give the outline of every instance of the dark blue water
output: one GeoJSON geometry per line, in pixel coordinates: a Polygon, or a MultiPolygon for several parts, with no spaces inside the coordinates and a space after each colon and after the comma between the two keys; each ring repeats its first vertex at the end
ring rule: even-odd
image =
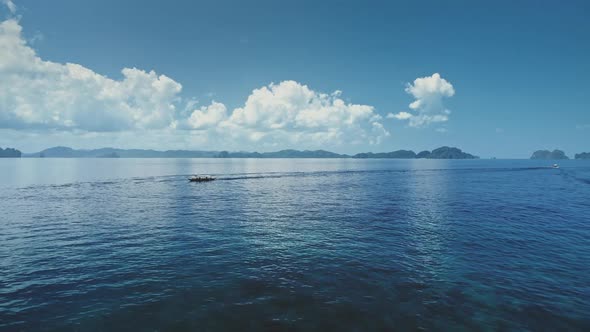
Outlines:
{"type": "Polygon", "coordinates": [[[273,330],[361,331],[372,330],[485,330],[578,331],[590,330],[590,161],[564,161],[560,169],[546,168],[553,162],[494,160],[450,161],[418,160],[354,160],[26,159],[0,161],[0,330],[166,331],[273,330]],[[188,174],[215,174],[220,180],[208,183],[188,183],[188,174]]]}

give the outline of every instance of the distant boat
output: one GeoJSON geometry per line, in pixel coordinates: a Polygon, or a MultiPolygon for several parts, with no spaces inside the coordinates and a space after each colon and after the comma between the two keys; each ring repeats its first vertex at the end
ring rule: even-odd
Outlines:
{"type": "Polygon", "coordinates": [[[552,168],[559,168],[559,165],[557,164],[553,164],[552,168]]]}
{"type": "Polygon", "coordinates": [[[214,181],[215,179],[214,177],[208,176],[193,176],[189,178],[190,183],[191,182],[205,182],[214,181]]]}

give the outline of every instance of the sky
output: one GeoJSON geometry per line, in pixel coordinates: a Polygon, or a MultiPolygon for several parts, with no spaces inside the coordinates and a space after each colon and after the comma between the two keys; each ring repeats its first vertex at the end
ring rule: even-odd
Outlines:
{"type": "Polygon", "coordinates": [[[14,147],[28,153],[59,145],[83,148],[117,147],[126,148],[269,151],[284,149],[324,149],[340,153],[379,152],[402,149],[429,150],[446,144],[483,157],[526,158],[535,150],[560,148],[570,156],[590,149],[590,19],[590,2],[584,1],[264,1],[156,1],[0,0],[0,147],[14,147]]]}

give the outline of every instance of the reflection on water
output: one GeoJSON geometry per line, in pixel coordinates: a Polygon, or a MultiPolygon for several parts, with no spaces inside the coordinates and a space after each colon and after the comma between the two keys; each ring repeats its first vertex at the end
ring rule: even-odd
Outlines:
{"type": "Polygon", "coordinates": [[[589,330],[588,297],[590,266],[590,220],[586,212],[590,187],[578,179],[590,179],[590,162],[566,161],[559,170],[549,169],[537,161],[334,160],[116,159],[28,159],[0,161],[0,322],[1,330],[239,330],[371,330],[375,329],[484,330],[589,330]],[[196,185],[186,179],[191,174],[213,174],[221,180],[196,185]]]}
{"type": "MultiPolygon", "coordinates": [[[[440,273],[444,273],[446,260],[445,255],[445,236],[451,235],[449,228],[452,220],[448,210],[452,208],[449,197],[449,187],[452,183],[454,174],[445,172],[429,172],[425,173],[410,173],[407,183],[407,193],[409,201],[413,203],[411,214],[408,223],[411,230],[407,233],[412,237],[416,254],[423,260],[418,268],[424,268],[429,270],[423,272],[433,278],[441,279],[440,273]]],[[[449,169],[449,161],[439,160],[435,166],[440,169],[449,169]]]]}

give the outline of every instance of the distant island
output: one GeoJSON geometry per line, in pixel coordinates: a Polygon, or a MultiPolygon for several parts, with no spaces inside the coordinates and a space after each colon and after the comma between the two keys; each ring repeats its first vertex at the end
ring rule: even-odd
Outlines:
{"type": "Polygon", "coordinates": [[[590,153],[588,152],[583,152],[575,155],[575,159],[590,159],[590,153]]]}
{"type": "Polygon", "coordinates": [[[557,160],[570,159],[567,157],[563,151],[556,149],[552,151],[546,150],[538,150],[534,152],[530,158],[531,159],[555,160],[557,160]]]}
{"type": "Polygon", "coordinates": [[[39,152],[27,154],[28,153],[23,154],[23,157],[31,157],[36,158],[40,157],[53,158],[212,158],[217,156],[220,152],[212,151],[196,151],[178,150],[158,151],[154,150],[134,149],[103,148],[90,150],[82,149],[74,149],[67,147],[60,146],[43,150],[39,152]]]}
{"type": "Polygon", "coordinates": [[[0,158],[21,158],[22,153],[18,150],[17,149],[9,148],[4,149],[0,148],[0,158]]]}
{"type": "Polygon", "coordinates": [[[401,150],[389,152],[377,153],[368,152],[353,155],[341,154],[323,150],[296,150],[290,149],[273,152],[243,152],[172,150],[163,151],[136,149],[122,149],[112,148],[90,149],[91,150],[82,149],[78,150],[67,147],[54,147],[35,153],[23,154],[23,157],[36,158],[40,158],[44,157],[51,158],[345,158],[366,159],[370,158],[391,159],[415,159],[419,158],[432,159],[477,159],[478,157],[464,152],[459,148],[443,146],[432,151],[423,151],[417,154],[413,151],[409,150],[401,150]]]}
{"type": "Polygon", "coordinates": [[[362,153],[352,156],[352,158],[377,158],[400,159],[478,159],[479,157],[464,152],[459,148],[443,146],[432,151],[423,151],[417,154],[413,151],[409,150],[401,150],[384,153],[362,153]]]}
{"type": "Polygon", "coordinates": [[[374,153],[370,152],[366,153],[359,153],[351,157],[353,158],[358,158],[362,159],[369,158],[376,158],[399,159],[412,159],[416,158],[416,153],[410,150],[400,150],[396,151],[379,153],[374,153]]]}
{"type": "Polygon", "coordinates": [[[275,152],[266,152],[262,153],[256,152],[234,152],[222,151],[218,153],[215,157],[220,158],[349,158],[349,155],[335,153],[323,150],[316,150],[312,151],[308,150],[302,150],[304,151],[288,149],[275,152]]]}

